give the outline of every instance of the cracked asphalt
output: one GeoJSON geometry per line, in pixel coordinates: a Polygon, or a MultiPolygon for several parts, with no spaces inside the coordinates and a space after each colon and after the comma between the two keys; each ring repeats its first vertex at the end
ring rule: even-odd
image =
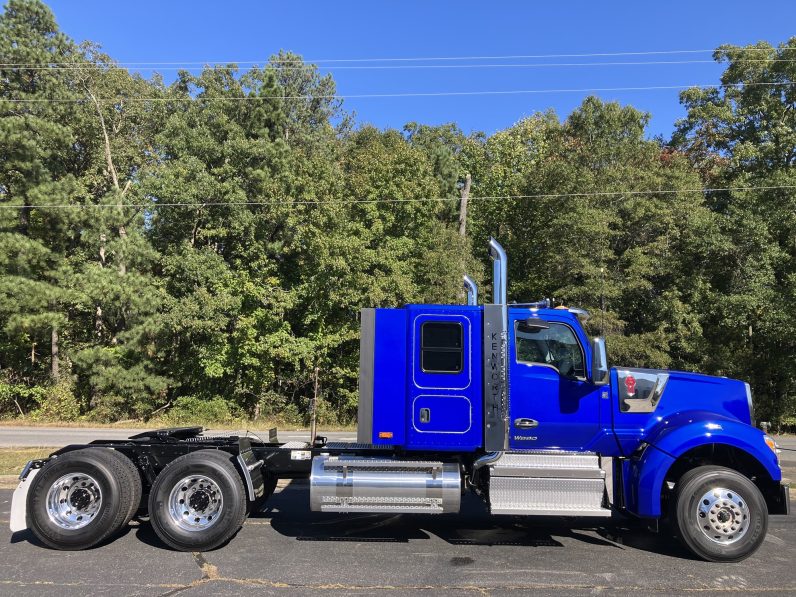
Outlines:
{"type": "Polygon", "coordinates": [[[670,539],[618,521],[545,519],[491,518],[477,499],[465,499],[462,514],[437,516],[317,514],[309,512],[307,484],[296,482],[277,491],[263,511],[252,516],[229,545],[207,553],[178,553],[161,546],[148,523],[132,523],[123,535],[94,549],[82,552],[58,552],[39,546],[28,532],[11,535],[8,529],[11,490],[0,490],[0,595],[26,596],[123,595],[197,597],[207,595],[309,595],[320,591],[341,595],[413,595],[422,594],[495,595],[523,593],[581,595],[597,593],[711,594],[728,591],[773,594],[796,593],[796,516],[772,516],[768,537],[758,553],[741,564],[723,565],[697,561],[670,539]]]}

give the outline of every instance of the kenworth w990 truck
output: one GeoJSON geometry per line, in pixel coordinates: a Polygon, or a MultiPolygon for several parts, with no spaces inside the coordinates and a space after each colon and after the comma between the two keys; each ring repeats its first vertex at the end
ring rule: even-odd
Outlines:
{"type": "Polygon", "coordinates": [[[507,257],[499,243],[492,238],[493,303],[478,306],[476,285],[465,276],[468,299],[466,305],[413,305],[392,309],[363,309],[361,316],[358,443],[335,443],[318,437],[312,443],[267,441],[247,436],[203,434],[202,428],[161,429],[120,440],[71,445],[26,466],[12,501],[11,530],[30,529],[41,542],[56,549],[87,549],[116,533],[136,515],[146,516],[162,541],[176,550],[210,550],[231,540],[250,512],[261,507],[281,478],[309,478],[309,504],[313,511],[355,513],[457,513],[463,492],[477,493],[494,515],[593,517],[629,516],[672,531],[696,556],[713,561],[739,561],[754,552],[765,538],[769,514],[788,514],[789,488],[782,478],[775,442],[754,426],[752,394],[743,381],[683,372],[609,366],[603,338],[588,339],[581,322],[588,314],[580,309],[552,308],[548,301],[530,304],[507,304],[507,257]]]}

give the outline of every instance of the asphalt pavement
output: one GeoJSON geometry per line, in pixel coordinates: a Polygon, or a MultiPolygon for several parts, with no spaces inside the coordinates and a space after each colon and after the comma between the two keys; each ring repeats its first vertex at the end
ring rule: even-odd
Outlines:
{"type": "Polygon", "coordinates": [[[348,515],[309,513],[307,484],[296,482],[273,495],[263,511],[252,516],[228,545],[207,553],[178,553],[164,548],[146,522],[132,523],[122,536],[85,552],[56,552],[37,544],[28,531],[11,536],[7,524],[12,492],[0,489],[0,595],[69,597],[80,595],[190,597],[210,595],[315,595],[319,593],[339,595],[499,595],[506,594],[564,595],[657,593],[673,595],[687,593],[716,594],[730,590],[748,593],[784,594],[796,592],[793,564],[796,559],[796,517],[772,516],[767,540],[754,556],[740,564],[713,564],[695,560],[672,539],[620,521],[582,521],[489,516],[478,499],[466,497],[461,515],[348,515]]]}

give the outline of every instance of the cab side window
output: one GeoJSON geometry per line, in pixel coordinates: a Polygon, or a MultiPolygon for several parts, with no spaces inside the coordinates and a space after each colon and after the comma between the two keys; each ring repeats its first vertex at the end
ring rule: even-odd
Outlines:
{"type": "Polygon", "coordinates": [[[463,329],[461,324],[457,322],[426,322],[422,324],[421,339],[421,366],[423,371],[427,373],[461,373],[463,365],[463,329]]]}
{"type": "Polygon", "coordinates": [[[583,351],[573,330],[567,325],[549,322],[547,329],[528,326],[522,321],[517,321],[515,325],[515,342],[516,352],[515,357],[518,362],[523,363],[548,365],[556,368],[563,377],[586,378],[586,373],[583,351]]]}

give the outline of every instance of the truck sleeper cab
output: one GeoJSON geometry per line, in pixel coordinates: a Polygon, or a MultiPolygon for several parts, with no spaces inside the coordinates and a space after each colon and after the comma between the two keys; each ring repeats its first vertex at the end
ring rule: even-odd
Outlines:
{"type": "Polygon", "coordinates": [[[125,441],[99,441],[85,446],[69,446],[26,467],[12,503],[12,530],[31,529],[45,544],[62,549],[82,549],[100,542],[126,524],[136,512],[147,513],[158,536],[173,548],[193,551],[217,547],[232,538],[250,510],[263,505],[279,478],[310,478],[310,509],[327,512],[456,513],[463,493],[471,490],[484,500],[492,514],[601,517],[624,515],[654,523],[663,522],[695,555],[711,561],[739,561],[757,550],[766,534],[768,515],[789,513],[789,489],[781,474],[774,442],[754,426],[749,384],[734,380],[684,372],[608,366],[604,340],[588,338],[581,322],[589,315],[581,309],[551,308],[549,301],[527,304],[507,304],[506,253],[492,238],[493,302],[478,306],[476,285],[465,276],[466,305],[410,305],[394,309],[362,309],[361,326],[358,436],[356,444],[324,441],[279,443],[275,437],[205,436],[199,427],[144,432],[125,441]]]}

